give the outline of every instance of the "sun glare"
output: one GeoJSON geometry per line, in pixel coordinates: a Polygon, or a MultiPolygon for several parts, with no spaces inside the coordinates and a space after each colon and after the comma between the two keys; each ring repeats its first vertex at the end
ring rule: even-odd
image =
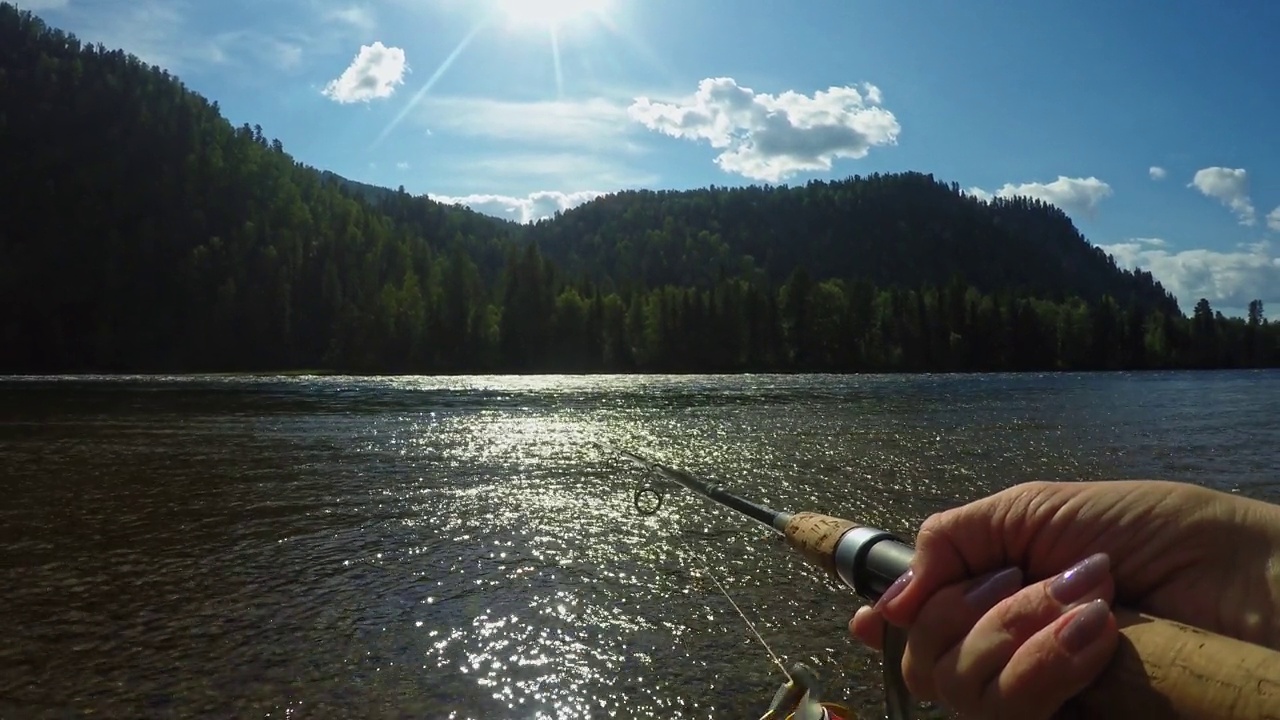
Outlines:
{"type": "Polygon", "coordinates": [[[495,0],[499,14],[512,26],[548,28],[554,30],[565,24],[595,16],[603,16],[610,4],[609,0],[495,0]]]}

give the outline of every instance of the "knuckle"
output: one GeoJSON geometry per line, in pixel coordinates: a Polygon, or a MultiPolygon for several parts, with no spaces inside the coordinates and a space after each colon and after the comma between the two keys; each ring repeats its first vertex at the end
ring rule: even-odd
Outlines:
{"type": "Polygon", "coordinates": [[[1058,614],[1056,607],[1051,605],[1051,600],[1043,588],[1032,587],[1015,594],[998,603],[987,612],[982,621],[985,631],[993,634],[993,641],[1003,646],[1020,647],[1053,620],[1058,614]]]}
{"type": "Polygon", "coordinates": [[[945,525],[948,518],[952,512],[951,510],[945,510],[932,513],[924,520],[920,527],[921,531],[935,532],[945,525]]]}
{"type": "Polygon", "coordinates": [[[1035,599],[1028,597],[1028,593],[1022,592],[1013,595],[997,603],[986,614],[993,626],[994,630],[1006,632],[1014,631],[1023,625],[1030,605],[1035,599]]]}
{"type": "Polygon", "coordinates": [[[980,708],[983,694],[981,684],[962,674],[953,666],[943,662],[934,673],[934,683],[939,702],[956,711],[962,715],[973,712],[980,708]]]}
{"type": "Polygon", "coordinates": [[[929,542],[930,538],[936,537],[943,533],[949,522],[952,511],[948,510],[934,513],[928,516],[920,525],[917,533],[917,544],[922,545],[929,542]]]}
{"type": "Polygon", "coordinates": [[[932,668],[931,664],[922,662],[911,654],[909,648],[902,661],[902,678],[907,689],[914,698],[926,701],[933,701],[938,699],[935,694],[932,668]]]}
{"type": "Polygon", "coordinates": [[[1047,491],[1056,484],[1043,480],[1033,480],[1021,482],[1010,488],[1010,494],[1039,494],[1047,491]]]}

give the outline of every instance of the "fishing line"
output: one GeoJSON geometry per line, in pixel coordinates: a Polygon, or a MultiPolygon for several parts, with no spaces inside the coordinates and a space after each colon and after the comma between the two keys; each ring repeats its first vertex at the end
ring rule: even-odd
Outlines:
{"type": "Polygon", "coordinates": [[[752,622],[728,592],[697,551],[692,548],[681,539],[680,542],[698,562],[716,585],[722,594],[726,598],[769,654],[770,658],[778,667],[789,682],[794,680],[779,657],[758,631],[752,622]]]}
{"type": "MultiPolygon", "coordinates": [[[[699,552],[677,535],[677,541],[689,552],[715,584],[721,593],[732,606],[767,652],[771,660],[781,671],[789,683],[794,680],[778,655],[763,637],[749,618],[723,585],[699,552]]],[[[649,473],[649,481],[638,487],[634,494],[633,503],[638,514],[648,516],[656,514],[662,505],[665,494],[656,487],[659,475],[650,468],[649,473]],[[642,506],[642,498],[652,497],[653,503],[652,507],[642,506]]]]}
{"type": "MultiPolygon", "coordinates": [[[[679,485],[702,497],[770,528],[790,545],[800,551],[806,561],[818,566],[863,597],[873,601],[879,599],[890,584],[905,572],[915,551],[884,530],[855,524],[851,521],[818,513],[780,511],[747,499],[717,484],[676,468],[669,467],[624,450],[615,448],[616,452],[647,471],[644,480],[634,493],[633,502],[639,515],[654,515],[662,505],[666,482],[679,485]]],[[[809,675],[798,683],[779,658],[700,556],[689,549],[769,654],[771,659],[788,676],[788,683],[778,690],[766,718],[775,718],[775,710],[796,707],[806,698],[813,702],[821,693],[816,677],[809,675]]],[[[893,720],[909,720],[916,716],[901,672],[900,639],[887,637],[899,630],[886,623],[886,651],[882,669],[885,685],[887,717],[893,720]]],[[[826,712],[811,702],[804,704],[806,717],[811,711],[826,712]]],[[[797,664],[795,671],[803,674],[807,669],[797,664]]]]}

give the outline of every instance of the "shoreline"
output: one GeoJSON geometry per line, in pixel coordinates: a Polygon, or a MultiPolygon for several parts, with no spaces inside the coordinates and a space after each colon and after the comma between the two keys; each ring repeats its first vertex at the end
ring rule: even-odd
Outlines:
{"type": "Polygon", "coordinates": [[[356,372],[324,369],[264,371],[86,371],[45,373],[33,372],[0,372],[0,382],[16,379],[110,379],[133,378],[292,378],[319,377],[382,378],[514,377],[620,377],[625,376],[648,377],[693,377],[810,376],[840,377],[847,376],[904,376],[1065,375],[1142,374],[1181,372],[1261,372],[1280,371],[1280,367],[1235,367],[1173,368],[988,370],[923,370],[919,371],[891,370],[831,371],[781,370],[739,371],[530,371],[467,371],[422,373],[402,372],[356,372]]]}

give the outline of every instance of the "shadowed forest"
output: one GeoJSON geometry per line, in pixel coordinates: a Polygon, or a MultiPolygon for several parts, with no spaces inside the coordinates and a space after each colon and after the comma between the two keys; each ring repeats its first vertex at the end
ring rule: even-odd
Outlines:
{"type": "Polygon", "coordinates": [[[1201,298],[1188,318],[1150,273],[1125,270],[1083,237],[1061,209],[1027,198],[979,200],[928,174],[909,172],[787,187],[710,188],[683,192],[630,191],[613,194],[527,227],[409,194],[355,183],[297,162],[258,126],[232,126],[217,107],[171,75],[120,50],[85,43],[8,4],[0,4],[0,155],[6,163],[0,215],[0,372],[257,371],[309,368],[378,373],[540,372],[961,371],[1280,367],[1280,325],[1266,321],[1261,301],[1252,302],[1247,318],[1225,318],[1201,298]]]}

